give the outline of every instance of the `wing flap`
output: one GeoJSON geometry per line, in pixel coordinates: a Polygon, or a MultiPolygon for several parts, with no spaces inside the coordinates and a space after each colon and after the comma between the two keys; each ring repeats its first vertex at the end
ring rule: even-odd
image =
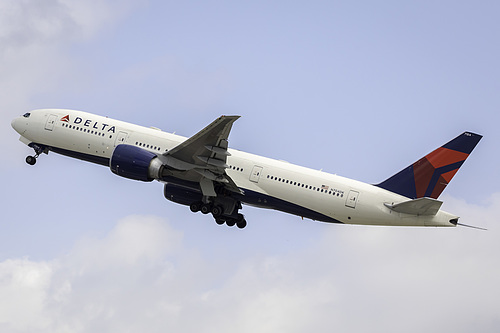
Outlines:
{"type": "Polygon", "coordinates": [[[425,197],[394,204],[384,203],[384,205],[390,209],[396,212],[414,215],[436,215],[440,208],[443,202],[432,198],[425,197]]]}
{"type": "Polygon", "coordinates": [[[228,151],[228,139],[233,123],[241,116],[221,116],[194,135],[159,157],[164,164],[170,168],[170,174],[178,178],[193,181],[199,182],[204,195],[210,196],[214,196],[213,182],[223,184],[225,188],[237,193],[241,192],[225,171],[227,167],[227,157],[231,155],[228,151]]]}
{"type": "Polygon", "coordinates": [[[206,161],[200,160],[200,157],[215,158],[225,162],[228,155],[227,152],[227,141],[232,125],[240,116],[221,116],[203,129],[165,154],[186,162],[196,164],[202,166],[206,166],[206,161]]]}

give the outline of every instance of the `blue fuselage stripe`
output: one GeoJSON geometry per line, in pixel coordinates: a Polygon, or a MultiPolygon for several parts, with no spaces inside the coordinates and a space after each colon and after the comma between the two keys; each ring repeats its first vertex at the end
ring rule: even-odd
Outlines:
{"type": "Polygon", "coordinates": [[[342,223],[342,222],[317,212],[281,199],[254,191],[243,189],[244,193],[243,195],[235,195],[236,198],[249,205],[276,210],[295,215],[313,220],[332,223],[342,223]]]}
{"type": "Polygon", "coordinates": [[[49,147],[50,150],[56,153],[78,159],[90,162],[109,167],[109,158],[101,157],[83,153],[73,151],[59,148],[55,147],[49,147]]]}

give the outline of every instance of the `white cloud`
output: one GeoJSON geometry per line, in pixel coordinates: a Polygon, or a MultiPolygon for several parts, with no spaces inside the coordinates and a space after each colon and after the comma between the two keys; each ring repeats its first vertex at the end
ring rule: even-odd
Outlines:
{"type": "Polygon", "coordinates": [[[48,327],[49,321],[45,316],[45,303],[48,296],[48,289],[50,285],[54,267],[51,263],[43,262],[33,262],[26,259],[5,260],[0,265],[0,328],[3,327],[2,331],[10,330],[29,331],[38,328],[48,327]]]}
{"type": "MultiPolygon", "coordinates": [[[[188,332],[273,332],[277,331],[298,332],[311,329],[328,333],[334,327],[343,330],[367,331],[376,328],[388,332],[452,331],[466,332],[475,327],[483,332],[495,332],[500,326],[500,293],[496,287],[500,274],[498,255],[500,248],[496,229],[485,232],[466,228],[442,229],[328,226],[325,236],[311,247],[283,254],[225,256],[223,251],[232,251],[215,239],[210,246],[219,249],[220,256],[211,257],[201,248],[187,248],[181,232],[173,229],[167,221],[151,216],[131,216],[118,222],[114,229],[102,238],[88,237],[78,242],[69,254],[51,261],[32,261],[28,259],[11,259],[0,263],[0,327],[5,331],[31,332],[38,330],[43,332],[138,331],[158,332],[168,330],[188,332]]],[[[481,208],[447,197],[450,211],[492,218],[498,209],[500,196],[494,194],[489,205],[481,208]]],[[[257,244],[239,244],[251,248],[257,244]]]]}
{"type": "MultiPolygon", "coordinates": [[[[71,57],[69,50],[74,42],[81,42],[95,37],[99,31],[111,26],[133,7],[133,1],[122,1],[118,4],[108,1],[47,0],[43,1],[31,0],[5,0],[0,3],[0,109],[1,131],[0,142],[6,142],[2,136],[11,134],[10,121],[13,117],[23,113],[33,107],[31,100],[35,97],[51,91],[62,91],[67,84],[80,76],[78,63],[71,57]]],[[[37,105],[36,107],[54,107],[54,105],[37,105]]]]}
{"type": "Polygon", "coordinates": [[[106,241],[95,239],[86,239],[81,241],[76,245],[74,253],[78,255],[79,268],[83,269],[90,265],[95,270],[97,266],[101,269],[109,269],[111,264],[120,267],[126,267],[133,266],[140,262],[155,262],[161,259],[165,255],[175,251],[180,246],[180,239],[178,233],[168,229],[157,218],[151,217],[131,216],[119,222],[121,223],[106,237],[106,241]]]}
{"type": "Polygon", "coordinates": [[[17,51],[31,45],[39,45],[52,46],[66,42],[80,40],[94,37],[97,32],[105,26],[110,26],[125,15],[133,6],[133,1],[123,1],[117,2],[92,0],[83,2],[75,0],[46,0],[42,1],[32,0],[5,0],[0,3],[0,38],[3,54],[8,51],[17,51]]]}

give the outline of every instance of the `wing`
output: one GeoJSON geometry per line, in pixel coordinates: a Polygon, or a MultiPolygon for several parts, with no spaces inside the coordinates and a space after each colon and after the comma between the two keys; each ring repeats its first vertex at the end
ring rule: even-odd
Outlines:
{"type": "Polygon", "coordinates": [[[227,157],[231,154],[227,151],[228,147],[228,138],[233,123],[241,116],[221,116],[196,134],[169,151],[159,157],[162,162],[169,168],[168,172],[175,177],[183,180],[199,182],[204,195],[212,196],[216,196],[214,189],[214,182],[222,184],[228,189],[235,192],[240,192],[233,180],[225,173],[227,157]]]}

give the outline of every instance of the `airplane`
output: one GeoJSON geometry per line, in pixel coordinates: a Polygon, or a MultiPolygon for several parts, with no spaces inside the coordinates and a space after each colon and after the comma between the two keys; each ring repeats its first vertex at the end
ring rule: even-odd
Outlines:
{"type": "Polygon", "coordinates": [[[228,139],[233,124],[240,116],[221,116],[189,138],[166,132],[154,127],[149,128],[81,111],[62,109],[37,109],[14,119],[10,125],[20,134],[20,141],[34,149],[35,155],[25,158],[28,165],[34,165],[41,154],[56,153],[109,167],[114,174],[129,179],[146,182],[158,181],[164,184],[164,195],[166,199],[189,207],[191,211],[212,215],[217,224],[245,228],[247,221],[240,212],[243,204],[280,211],[312,220],[333,223],[366,225],[451,227],[464,224],[458,223],[459,217],[440,209],[443,202],[437,199],[483,136],[470,132],[465,132],[378,184],[370,184],[229,148],[228,139]]]}

